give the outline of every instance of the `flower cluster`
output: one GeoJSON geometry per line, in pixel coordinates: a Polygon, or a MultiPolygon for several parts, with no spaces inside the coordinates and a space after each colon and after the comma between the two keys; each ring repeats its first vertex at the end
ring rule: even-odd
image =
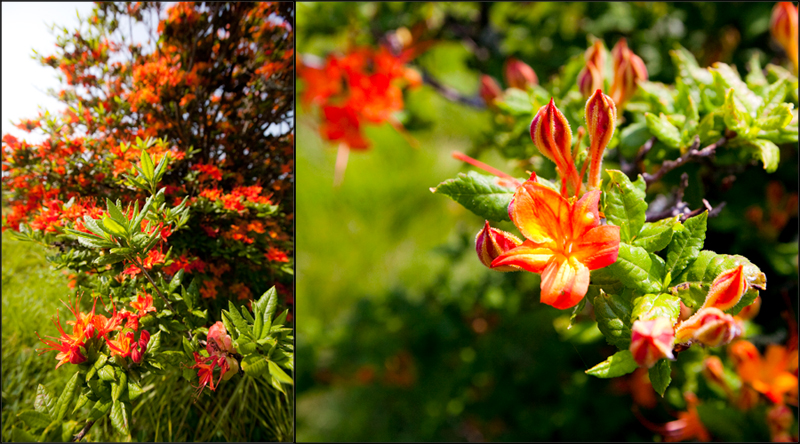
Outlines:
{"type": "MultiPolygon", "coordinates": [[[[627,101],[632,97],[636,90],[638,83],[648,79],[647,70],[641,58],[628,48],[626,40],[622,37],[611,50],[611,58],[613,66],[613,78],[610,84],[610,96],[618,108],[622,109],[627,101]]],[[[578,86],[581,93],[588,98],[598,89],[604,89],[605,80],[604,76],[606,59],[606,50],[601,40],[596,40],[585,53],[586,64],[579,74],[577,80],[578,86]]]]}
{"type": "Polygon", "coordinates": [[[213,379],[213,370],[218,367],[220,371],[217,387],[221,381],[231,379],[239,370],[239,365],[237,360],[233,355],[237,352],[232,343],[231,338],[222,322],[219,321],[210,327],[208,332],[206,349],[208,356],[203,356],[196,352],[193,353],[195,364],[189,368],[198,369],[198,376],[200,380],[197,392],[198,396],[207,385],[213,392],[216,388],[213,379]]]}

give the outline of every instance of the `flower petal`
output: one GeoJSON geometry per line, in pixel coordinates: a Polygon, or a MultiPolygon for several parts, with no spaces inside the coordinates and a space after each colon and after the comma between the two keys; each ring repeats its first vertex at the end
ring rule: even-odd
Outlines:
{"type": "Polygon", "coordinates": [[[591,229],[600,225],[600,219],[598,209],[599,202],[601,194],[600,190],[596,190],[585,193],[572,207],[570,217],[572,228],[572,237],[576,239],[582,236],[591,229]]]}
{"type": "Polygon", "coordinates": [[[519,246],[505,252],[493,260],[490,267],[495,268],[505,266],[516,266],[528,271],[536,273],[542,273],[554,254],[552,250],[546,246],[541,245],[528,240],[524,242],[519,246]]]}
{"type": "Polygon", "coordinates": [[[590,270],[594,270],[605,267],[612,264],[617,260],[620,240],[619,227],[611,225],[601,225],[593,228],[589,230],[575,242],[573,243],[571,256],[579,261],[583,264],[590,270]]]}
{"type": "Polygon", "coordinates": [[[590,279],[589,269],[575,259],[567,260],[562,256],[555,256],[542,274],[541,291],[541,302],[559,309],[566,309],[575,306],[586,294],[590,279]]]}
{"type": "Polygon", "coordinates": [[[550,241],[560,241],[565,238],[565,233],[561,226],[569,223],[569,203],[555,191],[533,181],[529,180],[522,184],[516,191],[513,199],[509,207],[509,214],[512,220],[523,235],[532,241],[538,243],[550,241]]]}

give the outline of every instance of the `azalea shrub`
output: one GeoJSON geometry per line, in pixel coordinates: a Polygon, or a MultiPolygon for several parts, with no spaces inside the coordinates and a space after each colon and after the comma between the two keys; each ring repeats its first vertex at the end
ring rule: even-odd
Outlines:
{"type": "MultiPolygon", "coordinates": [[[[75,318],[64,327],[59,316],[53,320],[61,336],[44,335],[42,353],[56,350],[56,367],[69,366],[75,374],[58,397],[40,385],[35,408],[18,416],[27,427],[16,428],[15,440],[82,439],[95,422],[108,418],[122,437],[130,435],[135,398],[154,389],[148,383],[163,374],[180,374],[198,389],[198,398],[238,374],[256,379],[265,388],[282,394],[277,408],[286,410],[293,363],[292,336],[293,152],[293,9],[291,4],[177,3],[162,11],[161,3],[128,3],[98,3],[79,29],[58,35],[55,55],[37,55],[40,62],[59,70],[65,88],[52,92],[67,108],[18,123],[19,128],[44,134],[44,142],[33,144],[6,134],[3,138],[3,227],[20,239],[56,248],[47,260],[68,274],[75,301],[69,308],[75,318]],[[150,48],[130,41],[127,22],[152,23],[150,48]],[[84,419],[62,428],[67,413],[84,419]]],[[[260,430],[261,439],[287,439],[292,425],[277,424],[260,430]]],[[[266,415],[261,405],[252,421],[263,421],[266,415]]]]}
{"type": "MultiPolygon", "coordinates": [[[[647,45],[650,57],[636,49],[646,46],[620,35],[584,36],[588,44],[572,55],[552,54],[563,62],[554,68],[534,57],[523,58],[526,49],[499,28],[470,26],[460,21],[469,16],[477,23],[503,23],[523,34],[521,22],[542,20],[551,7],[570,17],[578,7],[537,6],[516,15],[499,5],[460,9],[396,6],[392,12],[408,21],[389,18],[389,8],[358,11],[397,28],[384,30],[383,46],[401,29],[425,28],[424,38],[436,39],[429,52],[453,36],[472,49],[470,68],[475,68],[472,94],[457,92],[423,73],[423,84],[455,103],[485,108],[486,127],[468,154],[456,151],[452,157],[478,168],[432,186],[431,193],[447,196],[483,221],[474,226],[473,254],[481,265],[510,277],[495,279],[497,298],[511,299],[525,273],[537,274],[538,302],[566,312],[553,324],[561,337],[588,342],[603,340],[603,359],[587,364],[586,375],[603,379],[615,378],[616,389],[634,394],[636,421],[667,440],[752,439],[792,440],[797,438],[798,349],[791,304],[780,297],[787,288],[796,288],[797,244],[797,230],[784,230],[784,221],[796,217],[796,189],[787,195],[783,181],[796,179],[798,129],[797,6],[783,2],[772,6],[769,29],[761,31],[775,55],[754,49],[738,68],[728,57],[705,57],[708,63],[675,41],[656,65],[653,44],[647,45]],[[754,319],[770,303],[773,314],[786,308],[788,337],[767,341],[754,319]],[[764,193],[775,216],[768,222],[762,207],[748,203],[739,193],[750,187],[764,193]],[[660,404],[680,411],[677,421],[658,423],[648,411],[660,404]],[[483,156],[513,168],[507,173],[476,159],[483,156]],[[732,432],[725,425],[744,422],[757,425],[732,432]],[[771,239],[772,247],[758,244],[754,238],[771,239]],[[773,247],[785,242],[783,257],[773,247]],[[505,88],[491,74],[501,72],[505,88]],[[720,232],[735,240],[720,243],[720,232]],[[650,75],[654,65],[659,68],[657,80],[650,75]]],[[[355,369],[345,356],[337,363],[345,374],[354,372],[353,383],[380,380],[367,366],[355,369]]],[[[424,380],[432,365],[413,353],[406,358],[409,373],[424,380]]],[[[453,415],[459,415],[467,398],[477,406],[493,391],[473,380],[474,388],[453,415]]],[[[462,426],[490,434],[491,424],[465,420],[462,426]]],[[[485,314],[482,323],[470,325],[477,335],[487,331],[485,314]]],[[[315,375],[321,383],[334,384],[337,376],[315,375]]],[[[420,352],[422,345],[410,337],[401,341],[420,352]]],[[[325,84],[313,84],[304,90],[317,94],[325,84]]],[[[549,379],[556,385],[563,375],[554,370],[549,379]]],[[[497,322],[513,322],[504,311],[497,322]]],[[[353,346],[341,346],[352,360],[353,346]]],[[[358,313],[369,323],[373,314],[358,313]]],[[[467,440],[477,432],[464,431],[467,440]]]]}

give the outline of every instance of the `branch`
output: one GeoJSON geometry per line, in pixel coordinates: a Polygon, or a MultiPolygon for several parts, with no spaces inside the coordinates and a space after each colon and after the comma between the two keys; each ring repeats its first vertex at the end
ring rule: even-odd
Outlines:
{"type": "Polygon", "coordinates": [[[716,148],[726,143],[729,138],[728,133],[718,140],[702,149],[698,150],[699,144],[699,136],[695,136],[694,142],[689,149],[684,155],[673,161],[665,161],[657,172],[653,174],[646,173],[642,174],[648,186],[661,178],[667,173],[672,170],[683,165],[692,160],[708,157],[714,154],[716,148]]]}
{"type": "Polygon", "coordinates": [[[73,436],[70,440],[70,442],[74,442],[79,441],[83,438],[90,428],[91,428],[95,421],[91,420],[89,420],[81,430],[80,432],[73,436]]]}
{"type": "Polygon", "coordinates": [[[431,86],[445,98],[451,101],[467,105],[479,109],[485,109],[486,106],[482,99],[475,97],[471,97],[465,96],[452,88],[442,84],[427,73],[427,71],[422,70],[423,83],[431,86]]]}
{"type": "Polygon", "coordinates": [[[716,207],[712,207],[706,199],[702,199],[703,207],[694,210],[690,210],[688,204],[683,201],[684,191],[688,184],[689,177],[687,173],[683,173],[681,177],[681,183],[674,193],[670,206],[656,213],[649,213],[646,217],[646,222],[653,222],[675,216],[680,216],[681,223],[690,218],[700,214],[704,211],[708,210],[708,217],[716,217],[725,206],[727,202],[720,202],[716,207]]]}
{"type": "Polygon", "coordinates": [[[628,162],[625,158],[620,155],[620,163],[622,171],[628,176],[630,177],[637,173],[641,173],[644,172],[643,160],[646,155],[652,148],[657,140],[656,136],[653,136],[639,149],[633,162],[628,162]]]}

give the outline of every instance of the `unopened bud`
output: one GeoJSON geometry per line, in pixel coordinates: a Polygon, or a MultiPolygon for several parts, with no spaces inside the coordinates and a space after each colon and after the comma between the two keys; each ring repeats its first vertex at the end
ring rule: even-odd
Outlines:
{"type": "Polygon", "coordinates": [[[625,39],[623,37],[615,46],[612,50],[612,57],[614,69],[614,78],[612,83],[610,95],[618,107],[622,108],[625,103],[634,95],[638,83],[642,81],[647,80],[648,76],[647,70],[641,58],[634,54],[627,46],[625,39]]]}
{"type": "Polygon", "coordinates": [[[476,250],[479,258],[485,266],[494,270],[506,272],[507,271],[519,271],[518,266],[501,266],[493,268],[491,266],[493,260],[505,252],[522,244],[521,240],[515,236],[507,232],[490,227],[489,223],[487,220],[484,227],[476,237],[476,250]]]}
{"type": "Polygon", "coordinates": [[[724,367],[720,358],[712,355],[706,358],[703,363],[702,373],[708,381],[720,386],[728,392],[730,389],[724,377],[724,367]]]}
{"type": "Polygon", "coordinates": [[[658,361],[663,358],[674,359],[672,351],[675,338],[674,330],[672,322],[669,318],[661,317],[655,319],[644,321],[638,320],[633,323],[630,350],[633,355],[635,361],[641,366],[650,368],[658,361]]]}
{"type": "Polygon", "coordinates": [[[604,48],[602,41],[598,39],[589,47],[585,53],[585,61],[594,65],[598,71],[602,73],[605,67],[605,62],[606,56],[604,48]]]}
{"type": "Polygon", "coordinates": [[[690,318],[692,314],[692,309],[687,306],[682,302],[684,301],[679,301],[680,307],[679,319],[680,321],[684,321],[690,318]]]}
{"type": "Polygon", "coordinates": [[[132,347],[131,353],[131,357],[134,363],[139,364],[142,362],[144,351],[140,350],[139,345],[135,343],[132,347]]]}
{"type": "Polygon", "coordinates": [[[717,276],[712,283],[711,287],[702,308],[714,307],[720,310],[727,310],[735,306],[741,299],[744,294],[748,289],[748,285],[745,279],[743,264],[737,267],[726,271],[717,276]]]}
{"type": "Polygon", "coordinates": [[[72,351],[69,362],[73,364],[80,364],[86,361],[87,359],[81,352],[80,348],[76,348],[72,350],[72,351]]]}
{"type": "Polygon", "coordinates": [[[593,63],[587,62],[586,66],[579,72],[577,79],[579,90],[584,97],[588,99],[594,91],[603,89],[603,76],[601,70],[596,67],[593,63]]]}
{"type": "Polygon", "coordinates": [[[794,416],[790,408],[783,404],[778,404],[769,409],[766,416],[768,426],[773,437],[784,435],[789,431],[794,422],[794,416]]]}
{"type": "Polygon", "coordinates": [[[146,349],[150,339],[150,333],[146,330],[142,330],[140,334],[138,345],[142,348],[142,353],[144,353],[146,349]]]}
{"type": "Polygon", "coordinates": [[[502,91],[498,83],[491,77],[487,75],[481,75],[481,83],[479,91],[479,94],[483,99],[488,107],[494,107],[494,103],[495,99],[501,96],[502,91]]]}
{"type": "Polygon", "coordinates": [[[676,330],[676,341],[679,343],[689,343],[696,342],[708,346],[715,347],[729,343],[738,336],[741,332],[739,325],[732,316],[724,313],[719,309],[714,307],[707,307],[701,309],[686,321],[680,324],[676,330]]]}
{"type": "Polygon", "coordinates": [[[509,58],[506,63],[505,70],[505,76],[506,82],[509,87],[515,88],[525,91],[530,86],[538,84],[538,78],[534,70],[530,66],[519,60],[514,58],[509,58]]]}
{"type": "Polygon", "coordinates": [[[84,333],[86,338],[92,338],[95,336],[96,330],[95,326],[90,322],[86,327],[84,333]]]}
{"type": "Polygon", "coordinates": [[[225,360],[228,364],[228,368],[222,377],[222,380],[226,381],[232,378],[236,374],[237,374],[239,370],[239,366],[238,361],[234,358],[230,356],[226,356],[225,360]]]}
{"type": "Polygon", "coordinates": [[[531,123],[530,132],[533,143],[543,155],[555,163],[559,174],[566,181],[571,192],[577,194],[580,188],[581,180],[574,164],[574,160],[571,153],[572,141],[571,129],[566,118],[555,105],[553,97],[548,104],[540,108],[531,123]]]}
{"type": "Polygon", "coordinates": [[[601,173],[600,169],[604,151],[613,135],[615,127],[617,111],[614,101],[608,96],[602,93],[602,90],[597,89],[591,97],[587,100],[585,108],[585,115],[587,130],[590,140],[590,149],[591,163],[589,179],[589,189],[596,189],[600,186],[601,173]]]}
{"type": "Polygon", "coordinates": [[[780,2],[775,5],[772,13],[770,25],[770,30],[773,37],[783,48],[794,65],[796,73],[798,69],[798,8],[790,2],[780,2]]]}

